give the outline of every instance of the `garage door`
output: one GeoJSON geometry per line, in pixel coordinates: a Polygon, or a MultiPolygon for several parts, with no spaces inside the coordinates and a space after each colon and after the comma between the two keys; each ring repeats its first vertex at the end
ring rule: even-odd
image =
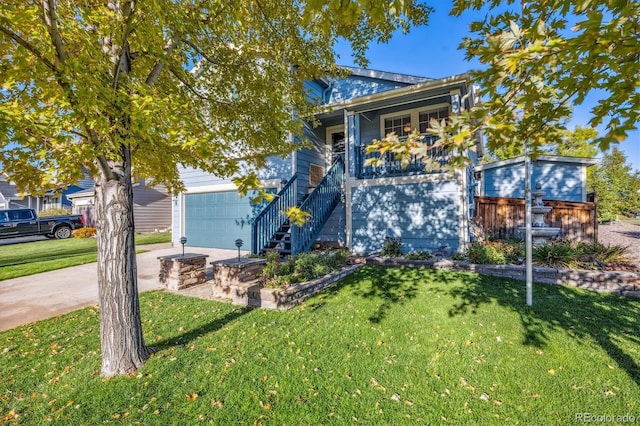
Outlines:
{"type": "Polygon", "coordinates": [[[195,194],[186,194],[185,199],[185,235],[188,239],[187,246],[232,249],[236,249],[235,240],[240,238],[244,241],[243,250],[249,250],[251,246],[251,221],[261,209],[261,205],[256,205],[249,201],[256,196],[254,192],[241,199],[236,191],[195,194]]]}

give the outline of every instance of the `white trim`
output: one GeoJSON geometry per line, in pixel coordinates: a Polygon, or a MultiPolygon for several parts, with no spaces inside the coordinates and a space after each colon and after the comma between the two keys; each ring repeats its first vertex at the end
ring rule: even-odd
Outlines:
{"type": "Polygon", "coordinates": [[[586,167],[582,167],[580,171],[581,171],[581,183],[582,181],[581,189],[582,195],[581,193],[581,198],[582,202],[586,202],[587,200],[587,171],[586,167]]]}
{"type": "Polygon", "coordinates": [[[331,136],[332,134],[341,132],[344,133],[345,141],[345,155],[347,150],[347,140],[346,127],[344,123],[343,124],[334,126],[326,127],[325,134],[325,172],[331,166],[332,148],[332,141],[331,136]]]}
{"type": "Polygon", "coordinates": [[[398,185],[422,183],[436,183],[450,181],[456,179],[456,176],[445,172],[441,173],[436,173],[416,175],[393,177],[388,177],[369,179],[357,179],[350,176],[347,180],[347,187],[367,187],[393,185],[398,185]]]}
{"type": "Polygon", "coordinates": [[[456,172],[456,180],[458,184],[460,212],[459,213],[459,244],[458,251],[462,251],[465,250],[468,240],[469,213],[468,202],[467,173],[463,172],[456,172]]]}
{"type": "MultiPolygon", "coordinates": [[[[543,161],[555,163],[572,163],[589,166],[597,164],[598,160],[594,158],[574,157],[547,155],[541,155],[536,158],[536,161],[543,161]]],[[[474,171],[480,171],[495,168],[516,164],[524,163],[524,156],[521,156],[513,158],[476,166],[474,171]]]]}
{"type": "Polygon", "coordinates": [[[235,184],[231,183],[225,184],[207,185],[198,187],[186,188],[183,194],[192,194],[212,192],[223,192],[236,190],[239,188],[235,184]]]}
{"type": "Polygon", "coordinates": [[[385,119],[405,116],[410,115],[410,121],[412,126],[412,130],[418,130],[419,122],[419,113],[426,113],[437,110],[442,109],[446,107],[450,116],[451,112],[451,105],[445,102],[416,108],[383,114],[380,115],[380,132],[381,138],[386,137],[384,123],[385,119]]]}
{"type": "Polygon", "coordinates": [[[343,126],[345,133],[345,157],[344,161],[345,173],[344,177],[345,183],[345,244],[348,250],[352,250],[352,233],[353,229],[352,224],[352,211],[351,188],[349,184],[349,173],[350,147],[355,147],[355,140],[350,139],[349,125],[348,121],[350,116],[355,114],[343,109],[343,126]]]}
{"type": "Polygon", "coordinates": [[[179,234],[174,236],[175,246],[177,246],[181,237],[185,235],[186,226],[185,197],[185,193],[181,193],[179,196],[179,212],[180,210],[179,217],[180,225],[179,234]]]}
{"type": "MultiPolygon", "coordinates": [[[[211,193],[222,192],[237,191],[238,187],[232,183],[227,183],[223,184],[217,184],[186,188],[184,192],[186,194],[211,193]]],[[[267,180],[261,181],[259,188],[277,188],[280,183],[280,179],[271,179],[267,180]]]]}

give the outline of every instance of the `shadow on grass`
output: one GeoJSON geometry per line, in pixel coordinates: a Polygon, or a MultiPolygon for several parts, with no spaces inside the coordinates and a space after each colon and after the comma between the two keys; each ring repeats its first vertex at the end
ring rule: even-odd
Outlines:
{"type": "Polygon", "coordinates": [[[370,299],[375,299],[381,302],[368,319],[374,323],[379,323],[384,320],[390,308],[394,305],[401,305],[417,296],[418,290],[419,274],[417,270],[388,268],[390,269],[363,267],[335,285],[325,290],[308,302],[308,309],[317,310],[325,306],[328,300],[332,298],[345,287],[351,287],[354,296],[370,299]]]}
{"type": "Polygon", "coordinates": [[[243,307],[234,310],[221,317],[215,319],[203,325],[178,336],[158,341],[152,345],[154,351],[157,352],[176,346],[183,346],[202,336],[216,331],[254,309],[250,307],[243,307]]]}
{"type": "Polygon", "coordinates": [[[632,348],[640,344],[640,302],[629,298],[552,285],[534,284],[533,307],[526,306],[525,283],[521,281],[482,276],[472,274],[448,272],[439,274],[440,279],[448,277],[461,281],[463,285],[453,286],[439,285],[436,291],[454,297],[457,301],[449,310],[449,316],[473,314],[484,305],[496,303],[518,313],[524,335],[523,344],[543,348],[549,340],[548,331],[560,329],[575,339],[592,338],[636,383],[640,385],[640,366],[635,358],[625,351],[625,346],[632,348]]]}

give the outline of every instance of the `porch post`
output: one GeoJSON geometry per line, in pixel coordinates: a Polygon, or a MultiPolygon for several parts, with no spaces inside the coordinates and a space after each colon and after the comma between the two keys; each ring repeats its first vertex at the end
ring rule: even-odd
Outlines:
{"type": "Polygon", "coordinates": [[[344,179],[345,187],[345,228],[346,246],[350,251],[352,247],[352,187],[354,183],[352,176],[356,176],[355,151],[359,145],[359,114],[345,110],[344,111],[345,145],[345,175],[344,179]]]}

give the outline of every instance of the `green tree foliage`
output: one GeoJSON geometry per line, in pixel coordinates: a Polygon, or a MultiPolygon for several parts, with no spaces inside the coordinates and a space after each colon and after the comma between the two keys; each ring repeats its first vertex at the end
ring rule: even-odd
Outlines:
{"type": "Polygon", "coordinates": [[[597,130],[593,128],[580,126],[576,126],[573,131],[566,130],[561,140],[552,147],[550,152],[556,155],[577,157],[592,158],[596,156],[598,152],[595,142],[598,136],[597,130]]]}
{"type": "Polygon", "coordinates": [[[588,0],[585,1],[545,0],[530,2],[472,0],[455,0],[452,14],[459,16],[469,9],[487,10],[486,18],[471,25],[472,35],[463,42],[469,59],[477,59],[482,65],[482,69],[474,73],[474,79],[480,87],[484,102],[465,116],[470,127],[483,127],[487,135],[488,147],[493,152],[503,149],[511,152],[528,140],[534,154],[539,152],[544,145],[557,143],[560,139],[573,105],[582,104],[590,93],[599,96],[598,104],[591,110],[590,126],[597,127],[604,124],[606,131],[595,141],[601,150],[606,150],[611,143],[624,140],[627,133],[638,125],[640,109],[640,93],[637,88],[640,83],[640,3],[635,1],[588,0]]]}
{"type": "MultiPolygon", "coordinates": [[[[596,156],[598,152],[595,142],[598,136],[598,131],[590,127],[576,126],[573,131],[569,130],[562,131],[558,141],[545,147],[540,153],[546,154],[575,157],[592,158],[596,156]]],[[[493,160],[503,160],[523,155],[523,145],[512,145],[499,146],[495,148],[495,151],[490,151],[489,154],[493,160]]]]}
{"type": "Polygon", "coordinates": [[[596,191],[598,198],[598,217],[602,220],[612,219],[619,215],[634,215],[640,212],[640,171],[634,170],[626,163],[627,159],[623,152],[614,147],[610,152],[604,154],[599,164],[593,173],[593,177],[588,182],[588,191],[596,191]]]}
{"type": "Polygon", "coordinates": [[[365,65],[364,55],[368,42],[386,42],[396,30],[426,23],[430,9],[414,0],[379,2],[319,0],[292,2],[277,0],[234,1],[114,0],[95,2],[79,0],[5,0],[0,3],[0,167],[24,191],[35,193],[45,190],[52,183],[74,183],[88,170],[96,185],[96,206],[99,256],[98,276],[101,318],[102,375],[124,374],[138,368],[150,354],[142,337],[137,291],[132,204],[132,176],[150,178],[176,192],[182,188],[177,166],[193,166],[220,176],[242,174],[264,165],[267,155],[288,153],[295,145],[286,142],[288,133],[301,134],[301,117],[312,116],[315,109],[304,87],[304,81],[338,72],[332,47],[340,36],[350,41],[359,64],[365,65]]]}

